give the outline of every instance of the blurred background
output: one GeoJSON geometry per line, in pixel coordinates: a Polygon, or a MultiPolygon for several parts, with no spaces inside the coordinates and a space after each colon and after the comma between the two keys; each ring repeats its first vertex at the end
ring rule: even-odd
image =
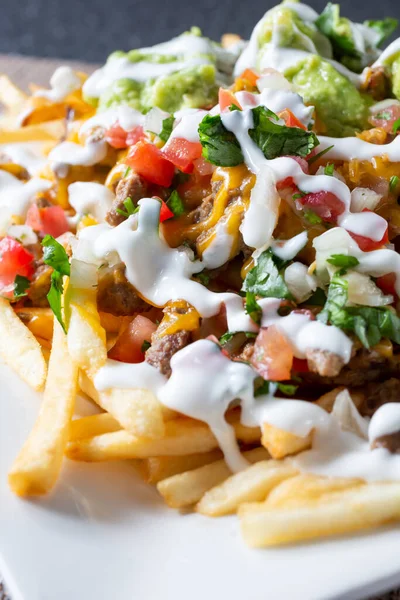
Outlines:
{"type": "MultiPolygon", "coordinates": [[[[277,3],[270,0],[189,0],[185,2],[181,0],[24,0],[1,0],[0,37],[0,53],[8,53],[98,62],[102,62],[110,52],[116,49],[126,50],[163,41],[195,25],[199,26],[207,36],[217,39],[225,32],[236,32],[247,38],[254,25],[264,12],[277,3]]],[[[357,21],[368,19],[380,19],[387,16],[399,17],[399,0],[383,0],[375,1],[345,0],[341,3],[343,15],[357,21]]],[[[314,0],[309,3],[317,10],[322,10],[327,0],[314,0]]]]}

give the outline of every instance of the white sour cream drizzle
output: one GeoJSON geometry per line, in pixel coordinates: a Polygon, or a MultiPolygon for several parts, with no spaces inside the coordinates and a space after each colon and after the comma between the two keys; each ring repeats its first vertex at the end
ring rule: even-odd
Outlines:
{"type": "Polygon", "coordinates": [[[68,185],[69,203],[75,209],[78,219],[86,214],[90,214],[100,223],[104,222],[107,212],[111,209],[114,198],[114,194],[104,185],[94,182],[76,182],[68,185]]]}
{"type": "Polygon", "coordinates": [[[213,58],[216,54],[215,47],[209,40],[189,33],[172,39],[168,42],[156,45],[150,48],[143,48],[139,51],[146,54],[175,55],[177,59],[171,62],[157,63],[146,61],[132,62],[126,57],[111,57],[104,66],[93,73],[83,85],[83,93],[90,97],[98,98],[111,84],[120,79],[126,78],[135,80],[139,82],[145,82],[151,79],[167,75],[180,70],[206,64],[213,64],[213,58]]]}
{"type": "Polygon", "coordinates": [[[2,153],[14,163],[19,165],[26,169],[30,175],[34,175],[46,165],[46,157],[44,150],[48,143],[38,141],[34,142],[17,142],[0,145],[0,163],[2,153]]]}
{"type": "Polygon", "coordinates": [[[308,237],[308,233],[306,230],[287,240],[274,240],[271,245],[273,250],[274,254],[283,260],[292,260],[303,248],[307,243],[308,237]]]}
{"type": "MultiPolygon", "coordinates": [[[[246,467],[247,463],[240,454],[233,430],[223,416],[233,401],[240,401],[242,408],[241,420],[244,425],[255,426],[267,423],[302,437],[313,433],[312,449],[297,456],[293,460],[295,466],[301,470],[329,476],[357,477],[369,480],[400,480],[400,456],[391,455],[384,449],[370,450],[369,443],[363,438],[368,422],[355,414],[351,415],[357,422],[359,435],[342,429],[340,415],[335,411],[330,415],[318,406],[306,401],[274,398],[275,386],[271,385],[271,394],[254,399],[253,386],[256,374],[249,365],[231,360],[221,353],[217,345],[208,340],[198,340],[176,353],[171,360],[172,375],[168,381],[153,367],[146,363],[132,364],[117,363],[109,360],[96,376],[95,385],[100,391],[112,386],[150,389],[165,406],[184,414],[203,421],[209,425],[223,451],[227,463],[232,471],[238,471],[246,467]]],[[[370,439],[400,429],[400,406],[396,405],[396,414],[385,405],[377,411],[370,423],[370,439]]],[[[350,407],[350,412],[355,412],[354,407],[350,407]]]]}
{"type": "Polygon", "coordinates": [[[33,96],[46,98],[48,100],[52,102],[61,102],[71,93],[80,88],[81,84],[80,78],[72,68],[68,66],[59,66],[54,72],[50,80],[51,90],[36,90],[33,94],[33,96]]]}
{"type": "Polygon", "coordinates": [[[52,182],[39,178],[32,178],[25,183],[6,171],[0,170],[0,197],[1,229],[8,227],[10,219],[14,215],[19,216],[24,218],[32,200],[37,193],[48,190],[52,186],[52,182]]]}
{"type": "Polygon", "coordinates": [[[106,141],[102,139],[97,141],[88,141],[83,145],[68,141],[65,141],[56,146],[49,154],[49,159],[53,164],[53,169],[57,168],[60,165],[83,166],[94,166],[106,157],[108,145],[106,141]]]}
{"type": "Polygon", "coordinates": [[[103,127],[104,129],[108,129],[117,122],[121,128],[128,132],[134,129],[135,127],[143,125],[145,118],[143,114],[127,105],[120,105],[120,106],[100,112],[84,122],[80,129],[80,136],[87,134],[96,127],[103,127]]]}
{"type": "Polygon", "coordinates": [[[354,158],[371,161],[374,157],[387,157],[390,162],[400,162],[400,136],[395,137],[393,141],[388,144],[373,144],[364,140],[355,137],[335,138],[324,136],[318,136],[320,143],[319,149],[323,150],[328,148],[333,145],[333,148],[325,154],[325,158],[330,159],[343,160],[348,161],[354,158]]]}

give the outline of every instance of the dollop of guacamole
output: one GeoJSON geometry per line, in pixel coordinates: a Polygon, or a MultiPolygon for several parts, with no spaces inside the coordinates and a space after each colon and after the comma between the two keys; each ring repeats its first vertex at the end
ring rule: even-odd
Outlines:
{"type": "Polygon", "coordinates": [[[139,111],[146,112],[155,106],[168,112],[172,113],[184,108],[196,108],[213,106],[217,102],[218,88],[215,65],[205,65],[197,66],[179,71],[142,83],[129,79],[120,79],[113,84],[100,96],[98,107],[100,111],[109,108],[113,108],[121,104],[126,104],[139,111]]]}
{"type": "Polygon", "coordinates": [[[353,84],[345,76],[341,74],[328,62],[319,56],[315,55],[310,56],[285,72],[287,78],[302,97],[305,103],[315,105],[318,119],[323,125],[318,128],[322,131],[323,126],[328,134],[337,137],[353,136],[355,130],[368,127],[368,108],[373,102],[368,96],[361,94],[353,84]]]}

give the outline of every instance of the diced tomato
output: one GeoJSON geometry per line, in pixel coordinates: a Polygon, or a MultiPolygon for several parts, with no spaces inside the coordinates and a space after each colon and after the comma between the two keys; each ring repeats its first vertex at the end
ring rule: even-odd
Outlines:
{"type": "Polygon", "coordinates": [[[273,325],[267,328],[262,328],[258,334],[255,342],[254,351],[251,362],[258,373],[265,379],[276,381],[286,380],[290,379],[293,360],[293,353],[290,345],[285,336],[279,330],[276,326],[273,325]]]}
{"type": "Polygon", "coordinates": [[[376,279],[376,285],[381,289],[384,294],[389,295],[397,296],[396,288],[395,287],[396,277],[395,273],[389,273],[376,279]]]}
{"type": "Polygon", "coordinates": [[[240,77],[242,79],[246,79],[252,86],[256,87],[257,82],[260,76],[254,71],[248,68],[243,71],[243,72],[240,77]]]}
{"type": "Polygon", "coordinates": [[[296,189],[296,186],[292,177],[288,177],[278,182],[277,183],[276,188],[277,186],[277,190],[282,190],[286,188],[291,188],[296,189]]]}
{"type": "Polygon", "coordinates": [[[161,150],[151,143],[141,140],[131,148],[130,152],[126,158],[125,163],[134,169],[140,175],[150,182],[159,185],[166,187],[170,187],[174,175],[175,169],[174,165],[167,159],[161,150]]]}
{"type": "Polygon", "coordinates": [[[235,105],[240,109],[242,108],[239,102],[232,91],[220,87],[218,96],[219,104],[221,112],[228,110],[231,105],[235,105]]]}
{"type": "Polygon", "coordinates": [[[161,200],[160,219],[160,223],[164,222],[164,221],[174,217],[174,214],[169,208],[165,202],[161,200]]]}
{"type": "Polygon", "coordinates": [[[191,173],[194,168],[193,162],[201,157],[202,153],[202,147],[200,142],[191,142],[182,138],[172,138],[167,142],[162,151],[166,158],[180,170],[186,173],[191,173]]]}
{"type": "Polygon", "coordinates": [[[0,288],[5,287],[13,283],[17,275],[25,277],[29,279],[33,276],[34,270],[34,257],[20,242],[8,236],[0,239],[0,288]]]}
{"type": "Polygon", "coordinates": [[[345,206],[339,198],[329,191],[319,191],[321,192],[310,193],[298,199],[297,202],[302,205],[304,209],[313,211],[316,214],[324,221],[332,223],[336,223],[338,216],[344,212],[345,206]]]}
{"type": "Polygon", "coordinates": [[[56,205],[42,208],[38,208],[37,204],[32,204],[28,210],[26,220],[26,225],[30,226],[35,231],[43,235],[50,235],[56,238],[69,230],[68,222],[64,211],[60,206],[56,205]]]}
{"type": "Polygon", "coordinates": [[[137,143],[140,139],[144,138],[144,132],[142,127],[140,126],[135,127],[132,131],[126,132],[117,122],[110,127],[105,133],[105,138],[108,143],[113,147],[117,149],[122,149],[137,143]]]}
{"type": "Polygon", "coordinates": [[[141,315],[137,315],[119,335],[115,344],[108,354],[109,358],[122,362],[129,363],[135,363],[142,362],[144,358],[143,346],[144,342],[151,342],[151,336],[157,328],[157,325],[147,318],[141,315]]]}
{"type": "Polygon", "coordinates": [[[304,130],[307,130],[306,126],[295,116],[293,112],[288,109],[286,109],[277,114],[283,120],[284,120],[287,127],[295,127],[300,128],[304,130]]]}
{"type": "Polygon", "coordinates": [[[295,357],[293,357],[292,371],[298,373],[304,373],[309,372],[308,361],[305,359],[299,359],[295,357]]]}
{"type": "Polygon", "coordinates": [[[393,126],[396,121],[400,118],[400,105],[397,104],[396,103],[375,113],[368,119],[369,123],[375,127],[380,127],[389,133],[393,133],[393,126]]]}
{"type": "Polygon", "coordinates": [[[369,238],[352,233],[353,232],[348,232],[351,236],[356,242],[361,250],[365,252],[376,250],[380,248],[389,241],[388,234],[388,228],[387,228],[381,240],[376,241],[369,238]]]}

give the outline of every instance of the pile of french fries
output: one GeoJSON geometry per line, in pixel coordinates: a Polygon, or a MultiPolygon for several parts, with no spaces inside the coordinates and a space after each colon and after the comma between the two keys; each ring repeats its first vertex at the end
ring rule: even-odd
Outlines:
{"type": "MultiPolygon", "coordinates": [[[[270,546],[359,531],[400,520],[400,483],[368,484],[360,480],[329,478],[299,473],[293,465],[290,457],[312,446],[312,435],[301,438],[265,423],[261,429],[243,427],[237,408],[230,411],[227,416],[250,466],[237,474],[230,473],[214,436],[206,424],[183,416],[163,407],[150,391],[142,389],[113,389],[99,393],[93,383],[94,377],[106,361],[108,344],[123,325],[123,318],[98,313],[95,292],[69,289],[68,334],[64,332],[49,309],[31,308],[14,310],[8,301],[0,298],[0,357],[35,390],[44,390],[42,404],[35,425],[9,472],[9,485],[16,494],[23,497],[48,494],[58,481],[64,456],[76,461],[93,462],[119,460],[129,461],[145,481],[154,485],[168,506],[179,509],[191,507],[204,516],[219,516],[237,513],[245,542],[254,547],[270,546]],[[75,399],[80,390],[98,406],[98,414],[81,418],[75,418],[75,399]]],[[[64,126],[54,105],[47,113],[39,103],[22,129],[14,129],[16,116],[27,98],[4,77],[0,78],[0,98],[8,108],[7,120],[0,120],[0,143],[26,140],[55,142],[62,134],[64,126]]],[[[329,411],[340,388],[320,398],[319,405],[329,411]]],[[[84,112],[77,95],[75,104],[84,112]]]]}

